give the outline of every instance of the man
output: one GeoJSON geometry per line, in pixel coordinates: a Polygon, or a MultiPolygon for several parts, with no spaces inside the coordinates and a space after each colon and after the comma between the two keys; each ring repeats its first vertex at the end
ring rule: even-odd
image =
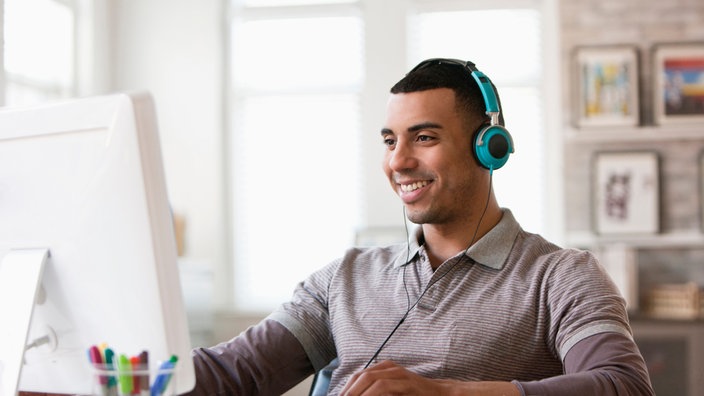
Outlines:
{"type": "Polygon", "coordinates": [[[293,298],[260,323],[231,340],[211,348],[193,350],[197,374],[196,394],[280,394],[335,359],[338,363],[330,381],[330,393],[349,395],[440,395],[449,394],[494,395],[653,395],[644,362],[632,338],[623,299],[590,253],[560,248],[521,229],[509,210],[500,208],[492,189],[492,172],[504,165],[514,147],[509,133],[503,128],[493,85],[472,63],[433,58],[420,64],[393,87],[381,136],[386,149],[383,166],[392,188],[401,198],[409,220],[421,226],[408,244],[386,247],[349,249],[344,256],[311,275],[295,289],[293,298]]]}

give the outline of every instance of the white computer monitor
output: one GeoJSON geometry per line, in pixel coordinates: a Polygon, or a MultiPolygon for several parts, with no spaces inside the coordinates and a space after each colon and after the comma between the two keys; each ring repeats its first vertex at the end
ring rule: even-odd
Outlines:
{"type": "MultiPolygon", "coordinates": [[[[117,352],[136,355],[143,350],[149,351],[151,365],[174,354],[180,357],[173,382],[178,394],[191,390],[195,381],[190,351],[191,347],[177,264],[177,251],[162,162],[153,100],[148,93],[120,93],[23,108],[0,108],[0,269],[4,266],[0,306],[5,306],[5,317],[0,317],[0,339],[9,339],[22,332],[24,309],[20,309],[23,292],[32,286],[31,278],[39,275],[37,293],[30,293],[34,302],[26,343],[40,342],[23,352],[20,366],[8,350],[17,350],[17,342],[0,350],[0,380],[7,389],[13,389],[12,367],[21,367],[18,389],[22,391],[85,394],[94,391],[86,350],[91,346],[106,343],[117,352]],[[48,252],[48,258],[29,275],[20,274],[26,267],[17,252],[48,252]]],[[[27,262],[37,261],[29,254],[27,262]]]]}

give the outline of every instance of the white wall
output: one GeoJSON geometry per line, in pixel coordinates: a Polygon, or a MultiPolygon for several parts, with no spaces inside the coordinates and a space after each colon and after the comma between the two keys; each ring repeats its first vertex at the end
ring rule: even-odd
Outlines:
{"type": "MultiPolygon", "coordinates": [[[[109,55],[111,68],[110,90],[149,90],[154,96],[157,108],[168,187],[174,211],[186,215],[186,241],[185,252],[187,259],[213,268],[217,279],[227,280],[225,236],[223,155],[222,134],[223,127],[222,104],[223,64],[223,2],[219,0],[112,0],[107,8],[109,20],[113,28],[110,39],[113,50],[109,55]]],[[[225,285],[216,283],[215,300],[223,300],[225,285]]]]}

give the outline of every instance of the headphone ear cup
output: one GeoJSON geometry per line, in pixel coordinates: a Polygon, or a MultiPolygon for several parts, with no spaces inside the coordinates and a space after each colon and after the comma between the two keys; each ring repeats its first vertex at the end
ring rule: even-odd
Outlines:
{"type": "Polygon", "coordinates": [[[483,127],[476,135],[473,147],[475,156],[480,165],[487,169],[494,170],[501,168],[508,160],[510,154],[514,152],[513,143],[511,135],[504,127],[497,125],[483,127]]]}

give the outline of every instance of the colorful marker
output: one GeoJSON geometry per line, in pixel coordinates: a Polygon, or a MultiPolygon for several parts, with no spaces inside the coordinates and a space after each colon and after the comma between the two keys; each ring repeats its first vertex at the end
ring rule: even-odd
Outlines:
{"type": "MultiPolygon", "coordinates": [[[[115,366],[115,357],[114,352],[111,348],[107,347],[103,350],[105,369],[109,372],[114,372],[115,366]]],[[[117,395],[117,379],[115,375],[109,375],[107,384],[108,392],[108,396],[117,395]]]]}
{"type": "Polygon", "coordinates": [[[118,359],[117,363],[118,373],[118,380],[121,394],[128,395],[132,392],[133,384],[131,365],[129,358],[125,355],[121,354],[118,359]]]}
{"type": "Polygon", "coordinates": [[[130,362],[132,370],[133,375],[132,376],[132,395],[136,395],[140,393],[141,383],[141,361],[139,356],[134,356],[130,358],[130,362]]]}
{"type": "Polygon", "coordinates": [[[107,344],[103,343],[99,345],[92,345],[87,351],[89,361],[96,370],[98,380],[101,387],[101,396],[135,395],[140,396],[162,396],[166,391],[168,387],[178,360],[178,356],[174,355],[160,364],[154,382],[150,385],[150,376],[149,353],[145,350],[138,355],[129,357],[125,354],[116,354],[107,344]]]}
{"type": "MultiPolygon", "coordinates": [[[[99,370],[101,370],[104,368],[103,363],[103,358],[100,349],[94,345],[89,348],[88,353],[90,362],[99,370]]],[[[107,395],[108,385],[108,377],[104,375],[99,374],[98,376],[101,389],[103,395],[107,395]]]]}
{"type": "Polygon", "coordinates": [[[150,391],[149,364],[149,356],[148,351],[144,350],[139,354],[140,364],[144,374],[140,378],[140,390],[143,396],[149,396],[150,391]]]}
{"type": "Polygon", "coordinates": [[[176,355],[172,355],[168,361],[165,361],[160,365],[158,374],[151,388],[151,396],[160,396],[164,393],[167,388],[173,372],[174,367],[178,360],[178,358],[176,355]]]}

